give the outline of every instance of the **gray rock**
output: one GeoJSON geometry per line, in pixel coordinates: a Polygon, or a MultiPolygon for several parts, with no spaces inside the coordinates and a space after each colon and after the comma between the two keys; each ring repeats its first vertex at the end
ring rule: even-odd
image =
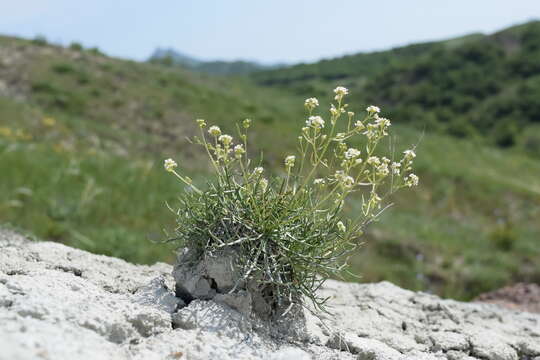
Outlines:
{"type": "Polygon", "coordinates": [[[139,304],[148,306],[157,307],[161,310],[169,313],[173,313],[179,308],[180,308],[186,305],[180,298],[176,297],[171,289],[166,284],[167,280],[165,276],[161,275],[153,280],[148,284],[136,290],[134,294],[134,301],[139,304]]]}
{"type": "Polygon", "coordinates": [[[353,334],[348,333],[346,334],[336,334],[328,341],[327,346],[354,354],[358,354],[358,360],[401,360],[406,358],[401,353],[382,342],[378,340],[359,337],[353,334]]]}
{"type": "Polygon", "coordinates": [[[446,352],[453,350],[463,351],[467,351],[469,346],[469,342],[466,337],[462,334],[454,332],[448,331],[442,331],[440,332],[435,332],[430,335],[430,339],[432,343],[431,349],[435,351],[439,351],[440,350],[446,352]]]}
{"type": "Polygon", "coordinates": [[[173,273],[176,283],[176,294],[184,301],[188,303],[194,299],[211,300],[224,303],[248,316],[253,314],[263,319],[272,319],[288,310],[290,303],[286,301],[279,305],[273,297],[266,295],[274,291],[269,285],[260,286],[258,282],[251,279],[246,281],[238,269],[236,260],[238,256],[233,248],[228,248],[214,254],[200,254],[184,247],[178,254],[173,273]]]}
{"type": "MultiPolygon", "coordinates": [[[[405,290],[386,282],[374,284],[350,284],[329,280],[321,290],[321,295],[329,297],[330,314],[313,315],[306,311],[300,323],[286,318],[271,323],[249,316],[249,301],[216,291],[213,300],[192,300],[187,305],[175,295],[172,267],[163,263],[150,266],[133,265],[121,260],[92,254],[55,243],[30,241],[12,232],[0,231],[0,360],[23,359],[233,359],[307,360],[312,359],[446,359],[451,360],[540,359],[540,315],[503,309],[494,305],[444,300],[432,295],[405,290]]],[[[209,282],[210,289],[231,288],[230,278],[211,269],[207,274],[211,274],[218,285],[209,282]]],[[[205,287],[199,284],[191,289],[205,287]]]]}

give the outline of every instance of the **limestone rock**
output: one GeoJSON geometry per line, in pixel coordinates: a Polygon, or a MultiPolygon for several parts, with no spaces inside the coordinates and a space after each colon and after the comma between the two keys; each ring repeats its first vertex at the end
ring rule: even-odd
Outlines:
{"type": "MultiPolygon", "coordinates": [[[[414,359],[483,360],[540,359],[540,314],[507,310],[491,304],[464,303],[402,289],[387,282],[372,284],[350,284],[329,280],[320,291],[322,296],[329,296],[330,314],[305,314],[303,325],[286,322],[269,323],[233,309],[246,307],[237,298],[227,299],[223,292],[214,300],[191,300],[188,305],[175,295],[175,283],[171,266],[164,264],[149,266],[133,265],[121,260],[92,254],[55,243],[30,241],[12,232],[0,230],[0,360],[25,359],[190,359],[259,359],[282,360],[333,359],[414,359]]],[[[225,276],[219,284],[228,283],[225,276]]]]}
{"type": "Polygon", "coordinates": [[[237,253],[232,249],[227,249],[215,254],[200,254],[185,248],[179,252],[173,272],[173,276],[176,282],[176,294],[187,303],[195,299],[206,300],[212,300],[223,303],[249,316],[253,314],[263,319],[269,319],[287,311],[290,303],[277,304],[273,297],[268,295],[273,290],[269,285],[259,286],[259,282],[252,280],[244,280],[241,272],[237,267],[237,253]]]}

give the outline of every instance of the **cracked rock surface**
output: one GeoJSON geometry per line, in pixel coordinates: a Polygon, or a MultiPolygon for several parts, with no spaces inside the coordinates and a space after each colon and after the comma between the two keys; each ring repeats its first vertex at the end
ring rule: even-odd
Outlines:
{"type": "Polygon", "coordinates": [[[388,360],[399,359],[447,359],[540,360],[540,314],[508,310],[491,304],[464,303],[402,289],[387,282],[372,284],[350,284],[329,280],[321,291],[322,295],[329,296],[332,315],[322,314],[320,319],[306,312],[305,323],[299,324],[297,329],[276,337],[276,329],[259,320],[252,319],[223,303],[210,300],[193,300],[187,305],[175,295],[172,267],[163,263],[151,266],[133,265],[119,259],[95,255],[52,242],[32,242],[13,232],[0,230],[0,359],[260,359],[283,360],[332,359],[388,360]]]}

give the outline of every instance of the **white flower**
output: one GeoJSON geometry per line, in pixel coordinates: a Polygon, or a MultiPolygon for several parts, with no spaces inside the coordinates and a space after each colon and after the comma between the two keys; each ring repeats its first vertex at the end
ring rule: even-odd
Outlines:
{"type": "Polygon", "coordinates": [[[316,185],[324,185],[325,183],[325,179],[323,178],[316,178],[318,179],[314,179],[313,184],[316,185]]]}
{"type": "Polygon", "coordinates": [[[361,130],[365,128],[365,125],[361,122],[363,121],[358,120],[357,122],[356,120],[355,127],[357,130],[361,130]]]}
{"type": "Polygon", "coordinates": [[[254,174],[258,175],[262,174],[263,170],[264,171],[263,167],[255,167],[253,173],[254,171],[254,174]]]}
{"type": "Polygon", "coordinates": [[[391,124],[390,120],[382,117],[377,117],[375,123],[377,125],[382,129],[384,129],[390,126],[391,124]]]}
{"type": "Polygon", "coordinates": [[[400,171],[401,163],[395,162],[393,162],[391,166],[393,174],[395,175],[399,175],[400,173],[400,171]]]}
{"type": "Polygon", "coordinates": [[[362,133],[370,140],[374,139],[374,138],[378,137],[378,125],[369,123],[367,126],[367,130],[362,133]]]}
{"type": "Polygon", "coordinates": [[[243,145],[239,144],[234,147],[234,149],[235,157],[239,159],[245,152],[243,145]]]}
{"type": "Polygon", "coordinates": [[[294,167],[295,160],[295,156],[293,155],[291,155],[286,157],[284,163],[285,161],[285,165],[287,168],[291,168],[294,167]]]}
{"type": "Polygon", "coordinates": [[[353,159],[358,157],[359,155],[360,157],[360,151],[354,148],[349,148],[344,154],[345,158],[348,159],[353,159]]]}
{"type": "Polygon", "coordinates": [[[217,144],[214,150],[214,153],[218,159],[223,160],[227,159],[228,155],[232,150],[228,148],[224,148],[219,144],[217,144]]]}
{"type": "Polygon", "coordinates": [[[206,123],[204,119],[197,119],[196,121],[200,128],[202,128],[206,127],[206,123]]]}
{"type": "Polygon", "coordinates": [[[319,116],[310,116],[306,122],[307,125],[312,127],[316,129],[324,128],[325,121],[319,116]]]}
{"type": "Polygon", "coordinates": [[[371,105],[366,108],[366,111],[371,114],[375,114],[380,112],[380,108],[376,106],[372,105],[371,105]]]}
{"type": "Polygon", "coordinates": [[[346,232],[346,226],[342,223],[344,222],[340,221],[337,223],[337,227],[340,232],[346,232]]]}
{"type": "Polygon", "coordinates": [[[222,135],[220,136],[219,136],[218,140],[224,144],[226,146],[228,146],[232,141],[232,137],[229,135],[222,135]]]}
{"type": "Polygon", "coordinates": [[[315,107],[319,106],[319,103],[317,99],[313,97],[305,100],[305,107],[309,109],[310,110],[314,109],[315,107]]]}
{"type": "Polygon", "coordinates": [[[341,142],[344,140],[345,140],[346,134],[344,133],[337,133],[334,139],[334,141],[341,142]]]}
{"type": "Polygon", "coordinates": [[[342,86],[339,86],[334,89],[334,93],[336,94],[335,99],[336,100],[341,100],[343,97],[344,96],[348,94],[348,89],[342,86]]]}
{"type": "Polygon", "coordinates": [[[411,174],[406,177],[405,178],[405,183],[407,187],[417,186],[419,182],[419,178],[418,176],[414,174],[411,174]]]}
{"type": "Polygon", "coordinates": [[[406,150],[402,153],[404,153],[404,158],[408,160],[411,160],[416,157],[416,155],[414,151],[412,150],[406,150]]]}
{"type": "Polygon", "coordinates": [[[164,167],[166,171],[171,172],[175,170],[173,169],[177,167],[177,163],[173,160],[169,158],[164,161],[164,167]]]}
{"type": "Polygon", "coordinates": [[[368,164],[376,166],[380,165],[380,159],[376,156],[372,156],[368,158],[367,161],[368,164]]]}
{"type": "Polygon", "coordinates": [[[383,163],[377,167],[377,173],[382,176],[387,176],[389,173],[388,165],[387,163],[383,163]]]}
{"type": "Polygon", "coordinates": [[[221,131],[219,127],[214,125],[209,128],[208,133],[215,137],[221,135],[221,131]]]}
{"type": "Polygon", "coordinates": [[[333,104],[332,104],[330,109],[330,113],[334,116],[337,116],[339,113],[338,108],[337,110],[333,104]]]}
{"type": "Polygon", "coordinates": [[[344,187],[349,188],[353,186],[354,184],[354,178],[353,178],[350,176],[344,176],[342,179],[342,183],[344,187]]]}
{"type": "Polygon", "coordinates": [[[363,162],[362,158],[357,158],[354,163],[356,165],[358,165],[362,163],[363,162]]]}
{"type": "Polygon", "coordinates": [[[350,111],[346,114],[348,114],[348,116],[352,118],[355,114],[354,112],[350,111]]]}

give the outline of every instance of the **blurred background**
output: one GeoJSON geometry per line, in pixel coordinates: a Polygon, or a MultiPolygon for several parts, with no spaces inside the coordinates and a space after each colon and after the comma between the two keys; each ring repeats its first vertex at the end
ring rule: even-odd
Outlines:
{"type": "MultiPolygon", "coordinates": [[[[306,97],[318,96],[324,116],[335,85],[349,87],[348,101],[358,114],[370,103],[382,107],[382,115],[391,119],[396,142],[403,148],[419,141],[416,164],[421,180],[420,187],[395,195],[394,205],[366,232],[365,243],[353,259],[353,271],[365,282],[387,280],[404,287],[467,300],[481,293],[518,282],[540,283],[540,21],[540,1],[492,1],[339,1],[163,1],[159,2],[95,0],[90,2],[21,0],[0,3],[0,226],[15,228],[41,238],[142,264],[174,260],[173,248],[156,243],[175,222],[164,202],[173,204],[183,189],[180,183],[163,171],[162,160],[171,156],[179,162],[181,171],[203,184],[211,172],[201,151],[185,139],[196,134],[195,118],[203,118],[232,133],[236,122],[250,117],[254,122],[252,143],[264,154],[264,165],[279,175],[284,155],[293,149],[298,132],[305,120],[303,102],[306,97]]],[[[358,211],[354,201],[348,210],[351,215],[358,211]]]]}

